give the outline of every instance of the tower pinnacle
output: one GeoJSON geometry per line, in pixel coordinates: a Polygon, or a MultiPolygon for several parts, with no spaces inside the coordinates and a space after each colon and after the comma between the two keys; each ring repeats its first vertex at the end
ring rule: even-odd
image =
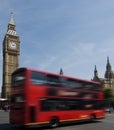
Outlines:
{"type": "Polygon", "coordinates": [[[60,71],[60,75],[63,75],[63,71],[61,67],[60,71]]]}
{"type": "Polygon", "coordinates": [[[11,15],[10,19],[7,30],[7,34],[10,35],[17,36],[16,27],[15,23],[14,22],[13,13],[11,11],[11,15]]]}
{"type": "Polygon", "coordinates": [[[98,72],[95,64],[94,75],[94,77],[98,77],[98,72]]]}
{"type": "Polygon", "coordinates": [[[95,64],[94,75],[94,76],[92,80],[94,81],[101,82],[98,76],[98,73],[96,65],[95,64]]]}
{"type": "Polygon", "coordinates": [[[109,79],[113,78],[113,74],[111,66],[109,59],[109,57],[107,57],[107,63],[106,67],[105,78],[109,79]]]}
{"type": "Polygon", "coordinates": [[[13,17],[13,12],[11,12],[11,15],[9,24],[15,25],[13,17]]]}

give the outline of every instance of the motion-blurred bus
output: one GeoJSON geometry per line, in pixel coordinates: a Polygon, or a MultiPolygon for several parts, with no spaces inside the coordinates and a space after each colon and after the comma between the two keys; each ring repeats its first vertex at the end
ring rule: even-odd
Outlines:
{"type": "Polygon", "coordinates": [[[105,117],[104,103],[104,98],[102,90],[103,89],[101,84],[96,82],[81,79],[48,72],[27,68],[18,68],[12,75],[11,97],[10,104],[10,123],[15,124],[17,124],[29,127],[36,126],[42,126],[47,125],[51,127],[56,127],[63,123],[67,123],[81,121],[92,121],[96,119],[101,119],[105,117]]]}

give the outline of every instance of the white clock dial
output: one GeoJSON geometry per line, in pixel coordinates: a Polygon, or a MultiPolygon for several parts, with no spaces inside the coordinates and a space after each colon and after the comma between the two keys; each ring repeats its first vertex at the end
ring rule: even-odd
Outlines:
{"type": "Polygon", "coordinates": [[[16,43],[12,41],[9,43],[10,48],[15,49],[16,47],[16,43]]]}

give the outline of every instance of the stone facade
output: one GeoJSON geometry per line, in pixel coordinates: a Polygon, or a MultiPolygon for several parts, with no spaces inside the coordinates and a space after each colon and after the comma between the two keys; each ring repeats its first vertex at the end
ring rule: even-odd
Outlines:
{"type": "Polygon", "coordinates": [[[103,84],[103,88],[112,88],[114,91],[114,72],[112,70],[111,63],[110,65],[109,57],[107,57],[106,72],[105,70],[104,78],[99,78],[98,73],[96,66],[95,67],[94,72],[94,76],[92,80],[94,81],[101,82],[103,84]]]}

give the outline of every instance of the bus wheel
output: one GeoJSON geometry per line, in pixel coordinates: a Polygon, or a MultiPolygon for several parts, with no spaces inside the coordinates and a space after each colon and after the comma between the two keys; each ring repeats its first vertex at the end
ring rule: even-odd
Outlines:
{"type": "Polygon", "coordinates": [[[95,119],[95,115],[91,115],[90,117],[90,121],[94,121],[95,119]]]}
{"type": "Polygon", "coordinates": [[[59,121],[57,117],[52,117],[50,121],[50,127],[53,128],[57,127],[59,125],[59,121]]]}

